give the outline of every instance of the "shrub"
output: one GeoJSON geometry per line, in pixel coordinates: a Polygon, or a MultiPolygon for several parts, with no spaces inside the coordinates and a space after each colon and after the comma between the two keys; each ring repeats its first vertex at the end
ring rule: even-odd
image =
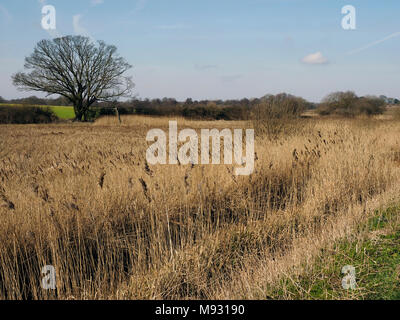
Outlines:
{"type": "Polygon", "coordinates": [[[318,109],[318,113],[323,116],[335,114],[345,117],[353,117],[359,115],[366,115],[370,116],[373,115],[382,114],[385,110],[385,101],[382,99],[374,96],[358,97],[354,92],[348,91],[346,92],[337,92],[329,94],[322,102],[318,109]]]}
{"type": "Polygon", "coordinates": [[[362,97],[357,100],[356,105],[356,109],[359,114],[373,115],[382,114],[385,110],[385,102],[381,99],[373,96],[370,96],[366,97],[362,97]]]}
{"type": "Polygon", "coordinates": [[[283,133],[289,134],[292,130],[293,126],[298,127],[296,123],[299,119],[302,113],[308,108],[309,104],[306,100],[286,93],[282,93],[277,95],[267,95],[260,99],[260,101],[252,110],[251,118],[253,119],[253,124],[259,135],[265,135],[271,139],[276,139],[283,133]]]}
{"type": "Polygon", "coordinates": [[[264,120],[275,119],[290,119],[299,118],[302,113],[307,109],[308,103],[303,99],[286,93],[282,93],[277,95],[268,95],[261,98],[259,103],[255,105],[252,110],[252,119],[264,121],[264,120]]]}

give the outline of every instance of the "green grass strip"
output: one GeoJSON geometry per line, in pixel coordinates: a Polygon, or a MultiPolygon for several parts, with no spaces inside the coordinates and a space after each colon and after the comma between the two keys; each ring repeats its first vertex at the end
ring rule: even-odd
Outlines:
{"type": "Polygon", "coordinates": [[[302,274],[295,276],[287,276],[281,281],[279,286],[271,289],[267,296],[276,299],[282,298],[297,299],[320,299],[324,300],[339,299],[378,300],[400,300],[400,207],[392,207],[382,211],[376,211],[374,217],[370,219],[366,225],[360,227],[359,231],[363,231],[362,239],[352,240],[344,239],[336,242],[332,248],[322,250],[311,266],[307,266],[302,274]],[[343,289],[342,280],[346,274],[342,274],[342,268],[347,265],[354,266],[355,272],[356,288],[343,289]]]}

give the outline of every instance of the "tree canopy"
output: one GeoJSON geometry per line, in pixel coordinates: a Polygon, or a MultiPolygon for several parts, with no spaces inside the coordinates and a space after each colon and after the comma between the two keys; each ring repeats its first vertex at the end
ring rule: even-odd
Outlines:
{"type": "Polygon", "coordinates": [[[132,67],[125,59],[119,56],[115,46],[107,45],[102,40],[95,43],[85,36],[66,36],[49,40],[42,40],[38,42],[32,54],[26,58],[24,66],[28,73],[18,72],[12,76],[13,82],[20,90],[45,92],[49,95],[57,94],[67,98],[73,105],[77,121],[87,121],[90,106],[97,101],[112,101],[122,97],[130,97],[134,86],[131,77],[124,76],[124,73],[132,67]]]}

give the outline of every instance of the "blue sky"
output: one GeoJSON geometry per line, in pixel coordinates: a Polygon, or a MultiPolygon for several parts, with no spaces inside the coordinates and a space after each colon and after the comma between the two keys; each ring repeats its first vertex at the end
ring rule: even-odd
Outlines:
{"type": "Polygon", "coordinates": [[[134,0],[0,0],[0,95],[6,98],[15,98],[32,94],[18,91],[13,87],[10,77],[15,72],[23,70],[24,57],[31,53],[37,41],[54,36],[41,28],[42,6],[46,4],[56,7],[57,35],[82,34],[116,45],[120,52],[134,67],[130,72],[136,85],[136,94],[142,98],[174,97],[181,101],[189,97],[196,99],[219,99],[260,97],[268,93],[288,92],[316,102],[332,91],[353,90],[359,95],[378,94],[400,97],[400,69],[399,57],[400,47],[400,14],[400,0],[375,1],[371,0],[134,0]],[[343,6],[349,4],[356,8],[356,30],[344,30],[341,25],[343,6]]]}

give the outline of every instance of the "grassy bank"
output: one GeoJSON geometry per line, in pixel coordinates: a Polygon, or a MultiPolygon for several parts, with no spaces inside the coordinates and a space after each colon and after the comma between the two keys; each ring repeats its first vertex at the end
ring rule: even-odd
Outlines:
{"type": "Polygon", "coordinates": [[[384,210],[377,210],[373,216],[368,222],[357,227],[352,234],[345,238],[339,240],[325,248],[322,248],[313,261],[306,266],[303,266],[304,270],[296,275],[289,275],[283,278],[277,286],[267,291],[267,295],[274,298],[303,299],[341,299],[400,300],[400,206],[394,206],[384,210]],[[342,279],[346,276],[342,272],[343,266],[353,266],[355,270],[355,276],[356,284],[354,288],[343,288],[342,279]]]}

